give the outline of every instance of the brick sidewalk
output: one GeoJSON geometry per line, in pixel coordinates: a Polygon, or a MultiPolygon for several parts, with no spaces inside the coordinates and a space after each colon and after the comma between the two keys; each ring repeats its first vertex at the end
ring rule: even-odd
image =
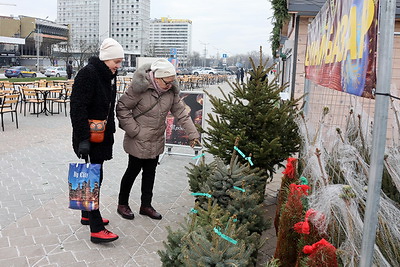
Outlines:
{"type": "MultiPolygon", "coordinates": [[[[89,227],[80,224],[80,211],[68,209],[68,190],[67,179],[68,163],[78,161],[71,148],[71,129],[69,117],[59,114],[52,116],[46,116],[42,114],[38,117],[31,115],[24,117],[22,112],[19,116],[19,129],[15,129],[15,124],[6,115],[5,122],[5,131],[0,134],[0,266],[149,266],[156,267],[162,265],[156,250],[164,249],[162,242],[167,238],[166,226],[177,227],[193,206],[193,199],[189,191],[185,166],[195,162],[191,157],[166,155],[157,169],[153,206],[164,216],[160,222],[138,214],[140,202],[140,178],[136,182],[131,192],[130,205],[135,215],[134,221],[122,219],[116,212],[119,187],[119,183],[127,165],[127,156],[122,147],[123,131],[117,129],[113,160],[104,163],[104,180],[101,191],[101,210],[103,217],[109,219],[110,223],[107,229],[119,235],[119,239],[114,242],[106,244],[92,244],[89,238],[89,227]]],[[[274,229],[265,232],[270,239],[259,253],[264,259],[269,258],[274,249],[274,229]]],[[[276,185],[271,185],[267,191],[270,195],[265,200],[270,204],[269,213],[274,214],[274,201],[276,194],[276,185]]],[[[173,147],[175,152],[192,153],[191,149],[173,147]]],[[[218,94],[217,86],[210,86],[207,91],[218,94]]],[[[211,112],[211,106],[205,98],[205,112],[211,112]]],[[[227,83],[220,85],[225,90],[229,90],[227,83]]]]}

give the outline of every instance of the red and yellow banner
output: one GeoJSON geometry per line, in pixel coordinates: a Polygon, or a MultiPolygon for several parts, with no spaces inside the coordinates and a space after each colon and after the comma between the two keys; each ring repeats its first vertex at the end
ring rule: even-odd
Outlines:
{"type": "Polygon", "coordinates": [[[306,78],[322,86],[364,97],[373,98],[372,91],[376,84],[376,71],[377,23],[378,0],[328,0],[313,21],[309,26],[305,65],[306,78]]]}

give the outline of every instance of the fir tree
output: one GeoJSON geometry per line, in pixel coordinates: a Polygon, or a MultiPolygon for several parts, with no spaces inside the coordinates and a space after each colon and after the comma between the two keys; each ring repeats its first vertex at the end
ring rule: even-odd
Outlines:
{"type": "Polygon", "coordinates": [[[174,233],[168,225],[166,228],[168,232],[167,241],[167,242],[163,241],[164,246],[166,250],[164,251],[159,251],[157,252],[159,255],[163,264],[163,266],[168,267],[183,266],[183,262],[180,260],[182,244],[181,241],[184,236],[185,236],[186,232],[182,230],[177,230],[174,233]]]}
{"type": "Polygon", "coordinates": [[[209,164],[205,164],[204,158],[201,160],[199,165],[196,165],[192,163],[189,163],[191,167],[185,167],[188,171],[187,176],[188,174],[190,191],[193,192],[200,192],[202,185],[206,182],[208,178],[215,169],[216,165],[214,161],[209,164]]]}
{"type": "Polygon", "coordinates": [[[181,225],[182,229],[175,232],[168,231],[168,242],[164,242],[166,251],[158,251],[164,266],[251,266],[255,266],[257,248],[261,245],[260,234],[268,225],[263,215],[265,209],[262,204],[266,178],[263,171],[258,168],[251,168],[248,163],[244,164],[240,163],[236,151],[234,151],[229,165],[225,164],[221,159],[217,159],[209,164],[202,163],[198,166],[192,165],[192,168],[187,168],[191,189],[199,193],[195,206],[185,224],[181,225]],[[233,243],[225,238],[226,236],[238,242],[233,243]]]}
{"type": "Polygon", "coordinates": [[[164,266],[226,266],[230,264],[235,264],[238,266],[251,266],[255,259],[250,258],[259,242],[259,235],[254,233],[250,235],[245,225],[239,224],[235,216],[232,217],[229,211],[224,210],[209,198],[206,210],[197,204],[187,220],[181,225],[181,229],[174,232],[168,229],[168,242],[164,242],[165,251],[158,251],[164,266]],[[232,241],[237,241],[237,243],[233,243],[221,237],[221,235],[231,238],[232,241]],[[217,229],[219,234],[214,230],[217,229]]]}
{"type": "MultiPolygon", "coordinates": [[[[282,103],[279,93],[285,89],[287,85],[280,86],[275,79],[269,80],[267,77],[272,68],[264,69],[263,65],[255,67],[253,60],[251,59],[254,71],[250,71],[251,78],[243,85],[236,83],[229,83],[232,89],[232,93],[226,94],[219,88],[224,98],[218,98],[206,92],[213,106],[212,110],[217,115],[208,114],[208,120],[209,128],[200,130],[207,135],[204,139],[205,145],[209,152],[223,159],[227,165],[232,154],[236,137],[240,137],[239,149],[246,155],[252,154],[252,160],[255,167],[259,167],[268,171],[271,177],[275,170],[276,165],[281,165],[281,162],[299,150],[300,139],[298,131],[298,127],[295,121],[297,100],[289,100],[282,103]]],[[[262,62],[262,53],[260,53],[260,63],[262,62]]]]}
{"type": "Polygon", "coordinates": [[[238,227],[231,219],[226,223],[222,223],[217,219],[213,219],[211,226],[213,227],[211,232],[206,228],[198,228],[194,231],[184,237],[182,241],[187,245],[182,248],[182,258],[185,266],[202,266],[206,267],[211,266],[253,266],[251,259],[251,254],[255,251],[255,247],[253,243],[247,243],[238,237],[241,235],[246,235],[247,231],[244,225],[238,227]],[[228,237],[231,241],[224,239],[228,237]]]}
{"type": "Polygon", "coordinates": [[[240,224],[244,224],[251,233],[255,232],[260,234],[266,229],[270,228],[270,222],[265,217],[266,210],[263,204],[259,202],[259,195],[256,193],[251,193],[245,188],[245,184],[244,182],[242,187],[240,188],[244,190],[244,192],[238,189],[228,192],[232,199],[231,204],[226,208],[230,213],[235,215],[236,218],[240,224]]]}
{"type": "Polygon", "coordinates": [[[215,161],[216,167],[210,175],[205,183],[201,187],[201,192],[210,193],[216,202],[225,209],[231,203],[232,198],[229,194],[228,190],[233,190],[234,186],[240,187],[244,181],[248,186],[248,190],[258,193],[258,203],[263,202],[263,194],[265,186],[265,176],[262,176],[263,172],[258,169],[251,169],[248,165],[244,165],[238,162],[238,157],[234,155],[230,165],[227,166],[222,160],[217,158],[215,161]]]}

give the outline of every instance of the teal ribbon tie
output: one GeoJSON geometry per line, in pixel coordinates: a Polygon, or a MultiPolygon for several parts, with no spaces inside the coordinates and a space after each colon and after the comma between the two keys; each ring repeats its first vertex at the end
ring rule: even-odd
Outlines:
{"type": "Polygon", "coordinates": [[[191,193],[191,195],[198,196],[204,196],[210,198],[213,196],[207,193],[191,193]]]}
{"type": "Polygon", "coordinates": [[[242,192],[245,192],[245,189],[239,187],[233,186],[233,188],[242,192]]]}
{"type": "Polygon", "coordinates": [[[192,213],[197,213],[199,212],[195,209],[193,208],[189,211],[192,213]]]}
{"type": "Polygon", "coordinates": [[[243,158],[247,157],[245,155],[238,147],[234,146],[234,148],[243,158]]]}
{"type": "Polygon", "coordinates": [[[254,165],[252,161],[251,162],[251,157],[246,157],[245,155],[238,147],[234,146],[234,148],[243,158],[249,162],[252,167],[254,165]]]}
{"type": "Polygon", "coordinates": [[[215,227],[214,230],[214,232],[220,236],[222,238],[236,245],[237,243],[237,241],[229,237],[224,234],[221,233],[219,229],[215,227]]]}
{"type": "Polygon", "coordinates": [[[203,153],[201,154],[196,156],[191,159],[197,159],[203,156],[205,156],[205,153],[203,153]]]}
{"type": "Polygon", "coordinates": [[[247,157],[244,159],[248,160],[248,161],[252,167],[254,165],[251,159],[251,157],[247,157]]]}
{"type": "Polygon", "coordinates": [[[308,185],[309,183],[306,177],[302,176],[298,179],[300,179],[300,184],[303,185],[308,185]]]}

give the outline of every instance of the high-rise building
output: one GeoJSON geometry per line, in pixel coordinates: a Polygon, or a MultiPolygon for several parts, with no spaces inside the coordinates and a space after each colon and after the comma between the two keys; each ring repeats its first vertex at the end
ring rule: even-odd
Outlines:
{"type": "Polygon", "coordinates": [[[98,48],[102,41],[106,38],[111,37],[118,41],[123,47],[125,51],[126,57],[129,61],[133,61],[133,57],[148,55],[149,39],[150,9],[150,0],[58,0],[57,7],[57,22],[70,25],[70,45],[73,50],[79,52],[90,46],[98,48]],[[130,60],[128,55],[132,56],[130,60]]]}
{"type": "Polygon", "coordinates": [[[191,51],[192,25],[192,21],[187,19],[171,19],[164,17],[160,19],[151,20],[150,27],[150,45],[149,49],[150,55],[157,57],[172,58],[170,57],[177,58],[179,65],[184,66],[187,64],[189,55],[190,55],[191,51]]]}

